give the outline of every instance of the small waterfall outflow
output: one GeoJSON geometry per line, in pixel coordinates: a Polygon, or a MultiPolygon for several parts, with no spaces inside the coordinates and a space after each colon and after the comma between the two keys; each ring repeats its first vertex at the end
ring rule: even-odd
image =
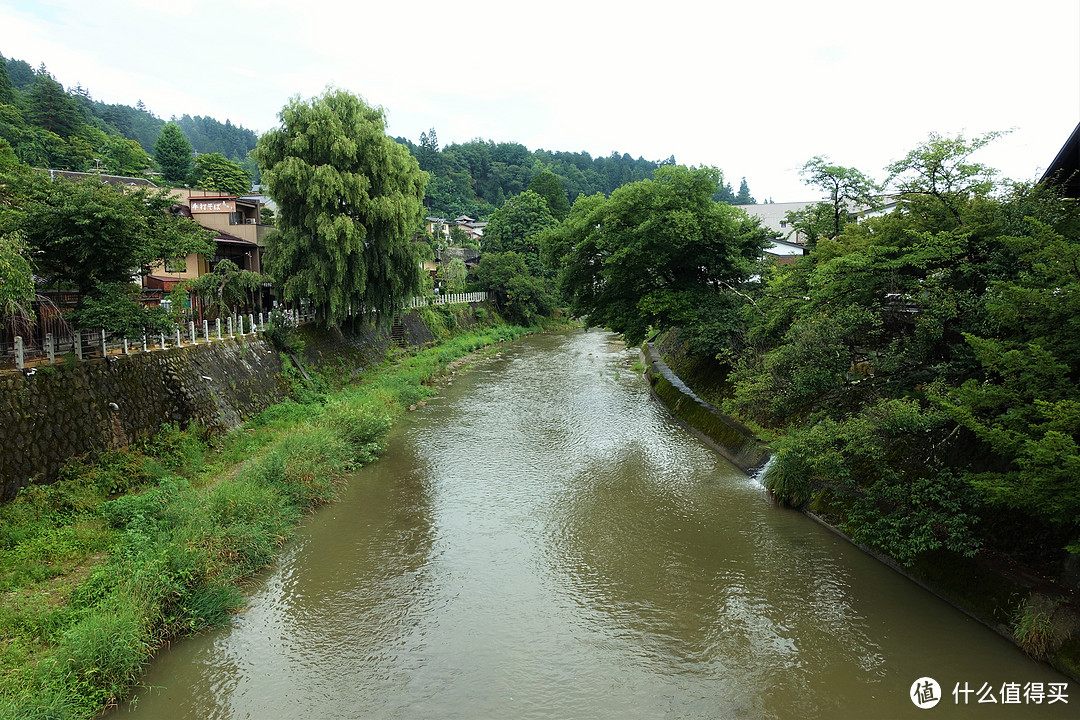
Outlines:
{"type": "Polygon", "coordinates": [[[775,455],[770,455],[763,464],[752,469],[748,474],[750,479],[754,485],[764,490],[767,489],[764,483],[764,477],[766,472],[773,463],[775,459],[775,455]]]}

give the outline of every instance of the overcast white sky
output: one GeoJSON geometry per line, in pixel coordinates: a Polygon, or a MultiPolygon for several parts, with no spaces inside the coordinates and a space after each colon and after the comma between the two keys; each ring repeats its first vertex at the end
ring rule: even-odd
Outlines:
{"type": "Polygon", "coordinates": [[[478,138],[602,156],[615,151],[658,161],[673,154],[680,164],[718,166],[735,188],[744,175],[758,201],[816,200],[816,193],[801,183],[796,169],[819,153],[882,180],[884,166],[925,140],[929,132],[974,134],[1016,128],[976,157],[1014,179],[1037,179],[1080,121],[1080,2],[1076,0],[908,0],[904,2],[779,0],[549,1],[530,5],[482,0],[436,1],[212,0],[0,0],[0,54],[46,66],[66,88],[81,82],[100,101],[133,105],[141,98],[157,116],[208,115],[262,132],[278,124],[277,113],[291,96],[313,97],[334,84],[386,108],[389,135],[416,139],[433,126],[442,145],[478,138]]]}

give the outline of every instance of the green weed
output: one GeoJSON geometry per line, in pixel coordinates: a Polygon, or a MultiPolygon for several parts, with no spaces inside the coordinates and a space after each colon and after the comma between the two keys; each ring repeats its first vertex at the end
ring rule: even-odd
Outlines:
{"type": "Polygon", "coordinates": [[[1030,603],[1025,603],[1018,609],[1013,621],[1013,635],[1024,652],[1034,659],[1043,660],[1047,658],[1052,650],[1055,639],[1054,627],[1051,618],[1052,610],[1048,612],[1037,611],[1030,603]]]}

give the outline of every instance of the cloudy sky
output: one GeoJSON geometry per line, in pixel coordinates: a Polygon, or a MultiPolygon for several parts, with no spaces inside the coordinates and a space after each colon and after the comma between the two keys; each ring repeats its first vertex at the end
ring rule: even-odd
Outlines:
{"type": "Polygon", "coordinates": [[[38,66],[42,62],[67,87],[80,83],[102,101],[134,105],[140,98],[157,116],[208,115],[262,132],[276,125],[278,112],[291,96],[312,97],[331,85],[357,93],[386,111],[389,135],[416,139],[433,126],[442,145],[478,138],[519,142],[532,149],[586,151],[596,157],[616,151],[656,161],[674,155],[684,165],[716,165],[736,188],[744,175],[758,200],[809,200],[817,194],[800,182],[797,169],[816,154],[883,180],[883,168],[934,133],[971,135],[994,130],[1014,130],[976,157],[1014,179],[1037,179],[1080,121],[1080,3],[1075,0],[907,0],[902,3],[830,0],[554,1],[526,4],[482,0],[369,2],[219,0],[0,0],[0,54],[38,66]]]}

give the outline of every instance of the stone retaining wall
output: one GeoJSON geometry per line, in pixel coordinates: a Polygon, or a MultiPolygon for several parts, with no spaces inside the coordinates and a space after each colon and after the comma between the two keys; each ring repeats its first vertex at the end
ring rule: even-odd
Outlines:
{"type": "Polygon", "coordinates": [[[154,434],[165,422],[185,423],[194,419],[211,426],[232,427],[282,397],[280,383],[281,359],[262,339],[228,340],[153,352],[37,368],[32,376],[11,371],[0,378],[0,502],[12,499],[24,484],[53,481],[64,462],[72,457],[125,446],[154,434]]]}
{"type": "MultiPolygon", "coordinates": [[[[30,376],[16,371],[0,374],[0,503],[12,499],[25,484],[53,482],[63,464],[72,457],[123,447],[153,435],[167,422],[184,424],[194,419],[208,426],[230,428],[284,397],[281,354],[260,338],[248,336],[160,351],[41,367],[30,376]]],[[[390,330],[359,322],[340,329],[321,329],[312,324],[296,329],[305,346],[305,363],[353,377],[382,362],[393,343],[390,330]]],[[[398,329],[401,344],[418,348],[436,339],[421,317],[422,310],[403,314],[398,329]]],[[[472,327],[478,323],[477,304],[454,308],[458,328],[472,327]]]]}

